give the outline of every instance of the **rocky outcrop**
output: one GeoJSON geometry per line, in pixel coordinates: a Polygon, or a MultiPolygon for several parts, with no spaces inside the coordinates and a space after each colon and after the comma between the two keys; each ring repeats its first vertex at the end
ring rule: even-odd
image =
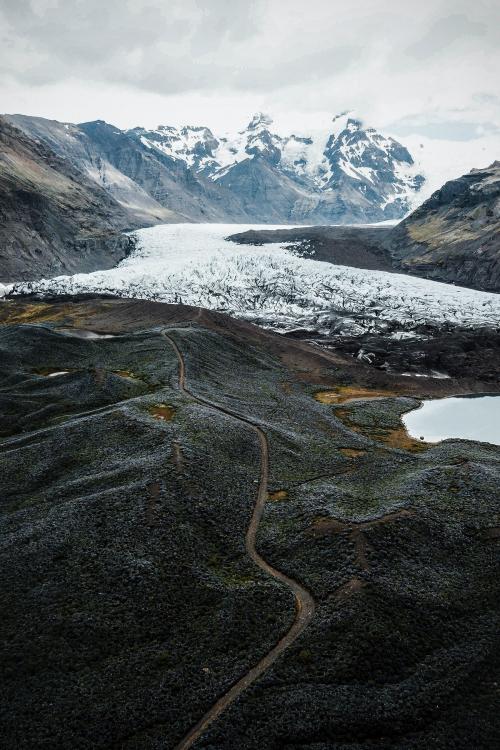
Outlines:
{"type": "Polygon", "coordinates": [[[457,179],[448,182],[391,232],[389,246],[396,267],[413,274],[493,292],[500,292],[500,162],[496,161],[488,168],[475,170],[457,179]]]}
{"type": "Polygon", "coordinates": [[[23,279],[27,280],[67,273],[85,272],[112,267],[132,249],[135,241],[121,232],[130,228],[128,214],[105,190],[79,172],[71,163],[59,157],[44,144],[36,142],[0,118],[0,280],[4,282],[23,279]]]}

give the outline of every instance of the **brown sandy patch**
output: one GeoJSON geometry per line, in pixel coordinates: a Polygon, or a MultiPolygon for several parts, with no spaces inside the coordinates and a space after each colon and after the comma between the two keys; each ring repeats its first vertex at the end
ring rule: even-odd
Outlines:
{"type": "Polygon", "coordinates": [[[378,517],[364,521],[359,522],[353,521],[344,521],[328,516],[317,517],[306,531],[306,533],[316,536],[321,536],[328,534],[342,533],[344,531],[351,531],[354,529],[368,529],[378,525],[389,523],[400,519],[415,516],[414,510],[404,508],[399,510],[390,512],[378,517]]]}
{"type": "Polygon", "coordinates": [[[94,368],[93,373],[95,383],[99,386],[103,386],[106,380],[107,372],[104,368],[101,368],[98,367],[94,368]]]}
{"type": "Polygon", "coordinates": [[[344,456],[350,458],[356,458],[366,454],[367,452],[366,450],[362,449],[343,448],[339,448],[339,452],[344,456]]]}
{"type": "Polygon", "coordinates": [[[149,526],[155,526],[157,522],[157,505],[160,495],[160,481],[155,481],[148,486],[148,493],[146,509],[146,524],[149,526]]]}
{"type": "Polygon", "coordinates": [[[321,403],[326,404],[340,404],[355,399],[374,398],[395,397],[399,394],[394,391],[390,390],[373,389],[355,386],[339,386],[333,390],[321,391],[314,394],[314,398],[321,403]]]}
{"type": "Polygon", "coordinates": [[[164,403],[162,403],[155,405],[151,406],[148,410],[152,416],[157,419],[165,421],[169,421],[173,419],[175,413],[175,409],[171,406],[164,403]]]}
{"type": "Polygon", "coordinates": [[[267,497],[268,501],[279,502],[279,501],[283,501],[288,499],[288,492],[284,490],[277,490],[279,491],[269,492],[267,497]]]}
{"type": "Polygon", "coordinates": [[[113,370],[112,373],[120,377],[135,380],[142,380],[136,374],[131,371],[127,370],[113,370]]]}
{"type": "Polygon", "coordinates": [[[414,510],[402,509],[400,510],[391,512],[376,518],[361,522],[349,521],[344,521],[331,517],[320,517],[314,520],[305,532],[308,535],[317,538],[343,533],[347,533],[351,541],[354,545],[356,563],[361,570],[368,571],[370,567],[367,554],[372,548],[369,544],[363,530],[369,530],[376,526],[396,521],[405,518],[410,517],[414,515],[414,510]]]}
{"type": "Polygon", "coordinates": [[[353,575],[347,582],[337,589],[334,595],[336,600],[341,600],[349,597],[359,592],[366,587],[367,583],[363,580],[353,575]]]}
{"type": "Polygon", "coordinates": [[[403,426],[390,430],[381,430],[375,434],[367,434],[375,440],[379,440],[389,447],[402,449],[412,452],[421,452],[426,450],[430,447],[430,444],[423,441],[412,438],[403,426]]]}
{"type": "Polygon", "coordinates": [[[361,426],[353,423],[350,418],[349,412],[345,409],[337,409],[334,414],[347,426],[355,433],[360,434],[373,440],[382,443],[388,447],[401,449],[413,452],[421,452],[426,450],[432,445],[423,441],[412,438],[408,433],[402,424],[397,428],[391,429],[376,427],[361,426]]]}
{"type": "Polygon", "coordinates": [[[181,472],[183,468],[184,464],[184,460],[181,449],[180,445],[176,440],[172,444],[172,455],[171,459],[177,471],[177,472],[181,472]]]}
{"type": "Polygon", "coordinates": [[[368,571],[370,567],[367,556],[368,551],[372,549],[367,540],[365,534],[358,528],[351,531],[351,539],[354,543],[356,562],[359,567],[364,571],[368,571]]]}
{"type": "MultiPolygon", "coordinates": [[[[75,328],[82,327],[82,323],[89,318],[88,306],[71,303],[56,303],[9,301],[3,302],[0,308],[0,324],[8,325],[15,324],[24,324],[48,322],[63,322],[75,328]]],[[[113,303],[102,300],[93,300],[93,308],[95,313],[102,312],[113,303]]]]}
{"type": "Polygon", "coordinates": [[[331,517],[320,517],[315,520],[305,533],[315,537],[319,537],[342,533],[347,531],[351,531],[353,524],[348,522],[343,522],[331,517]]]}
{"type": "Polygon", "coordinates": [[[480,535],[482,540],[488,542],[495,542],[500,541],[500,526],[495,527],[490,527],[482,530],[480,535]]]}
{"type": "Polygon", "coordinates": [[[2,305],[0,320],[2,324],[21,324],[25,323],[49,321],[64,317],[64,305],[58,309],[54,309],[53,305],[45,303],[33,303],[35,304],[5,302],[2,305]]]}

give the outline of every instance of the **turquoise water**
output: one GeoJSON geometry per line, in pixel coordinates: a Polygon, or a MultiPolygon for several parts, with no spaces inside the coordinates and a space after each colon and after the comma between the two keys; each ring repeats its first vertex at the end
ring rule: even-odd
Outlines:
{"type": "Polygon", "coordinates": [[[450,438],[460,438],[492,443],[500,446],[500,395],[488,396],[454,397],[435,400],[424,401],[421,407],[404,415],[403,421],[408,432],[414,438],[422,438],[428,442],[436,442],[450,438]]]}

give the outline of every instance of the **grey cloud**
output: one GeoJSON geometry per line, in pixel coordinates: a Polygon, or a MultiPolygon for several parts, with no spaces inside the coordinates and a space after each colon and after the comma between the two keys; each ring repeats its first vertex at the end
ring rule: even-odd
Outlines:
{"type": "Polygon", "coordinates": [[[468,39],[475,36],[480,37],[486,34],[487,28],[484,23],[469,20],[465,15],[459,14],[454,14],[439,19],[419,41],[408,47],[406,51],[409,56],[419,59],[426,58],[442,52],[451,44],[459,40],[468,39]]]}
{"type": "MultiPolygon", "coordinates": [[[[9,72],[14,78],[24,83],[36,85],[55,82],[68,77],[114,82],[165,94],[214,88],[269,91],[275,88],[323,78],[348,67],[361,53],[361,45],[334,44],[324,39],[317,50],[310,51],[307,36],[288,49],[278,33],[275,44],[262,34],[265,24],[266,1],[204,0],[173,0],[167,5],[159,0],[139,0],[125,7],[122,0],[59,1],[40,14],[33,13],[33,0],[6,0],[2,13],[10,28],[8,37],[24,54],[24,63],[9,72]],[[273,59],[273,46],[283,52],[273,59]]],[[[8,67],[8,54],[3,46],[4,70],[8,67]]],[[[281,34],[286,31],[286,13],[281,34]]]]}
{"type": "Polygon", "coordinates": [[[109,58],[118,52],[140,48],[147,49],[158,40],[173,39],[180,40],[189,34],[189,26],[168,13],[166,5],[145,3],[124,13],[123,3],[118,0],[107,0],[104,4],[98,0],[88,0],[84,2],[60,2],[55,6],[51,6],[41,15],[35,15],[30,0],[20,0],[17,4],[9,1],[4,5],[4,15],[11,28],[13,36],[30,44],[34,52],[47,55],[51,65],[56,66],[62,62],[72,65],[83,64],[90,67],[101,61],[109,58]]]}
{"type": "Polygon", "coordinates": [[[500,135],[500,127],[494,123],[490,122],[474,122],[453,120],[431,121],[427,122],[421,117],[407,118],[402,121],[396,123],[392,123],[388,126],[395,135],[402,137],[411,135],[418,131],[422,135],[430,138],[459,141],[468,141],[477,138],[479,134],[492,135],[500,135]]]}
{"type": "Polygon", "coordinates": [[[240,2],[233,0],[195,0],[201,15],[193,39],[193,47],[203,52],[219,46],[223,40],[228,39],[241,42],[258,33],[263,13],[265,9],[265,0],[251,0],[240,2]]]}
{"type": "Polygon", "coordinates": [[[294,85],[326,79],[356,64],[362,58],[363,50],[362,45],[338,45],[308,53],[297,53],[293,59],[285,59],[277,63],[270,68],[265,66],[259,68],[255,67],[250,69],[238,69],[234,77],[234,81],[243,88],[262,90],[270,90],[288,85],[294,85]]]}
{"type": "Polygon", "coordinates": [[[163,96],[163,100],[205,96],[210,101],[260,99],[263,107],[272,105],[285,110],[334,111],[352,101],[360,114],[373,112],[387,122],[422,108],[450,115],[452,107],[464,107],[463,119],[474,123],[494,120],[499,106],[493,81],[497,47],[499,6],[496,0],[421,0],[416,8],[411,0],[378,0],[376,6],[366,0],[183,0],[0,0],[0,82],[12,101],[29,100],[30,90],[43,103],[44,89],[62,87],[73,91],[76,100],[82,91],[112,91],[116,101],[109,108],[122,108],[122,98],[163,96]],[[455,67],[460,67],[460,80],[454,81],[455,67]]]}

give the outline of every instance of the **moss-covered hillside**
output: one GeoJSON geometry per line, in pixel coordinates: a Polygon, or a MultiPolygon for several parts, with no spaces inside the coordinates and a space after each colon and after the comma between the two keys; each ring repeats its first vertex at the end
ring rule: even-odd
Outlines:
{"type": "Polygon", "coordinates": [[[205,750],[397,750],[494,750],[500,743],[500,582],[500,451],[491,445],[455,440],[431,446],[412,443],[401,428],[400,417],[427,388],[461,390],[459,381],[413,385],[357,364],[210,313],[137,302],[98,302],[75,305],[7,303],[0,328],[0,411],[2,667],[1,747],[12,750],[72,748],[174,749],[208,709],[280,641],[297,617],[291,589],[256,566],[244,544],[260,484],[262,454],[254,424],[265,434],[269,448],[268,497],[255,542],[262,558],[309,591],[316,605],[309,627],[200,736],[192,747],[205,750]],[[179,388],[179,358],[166,333],[181,352],[189,394],[179,388]]]}

